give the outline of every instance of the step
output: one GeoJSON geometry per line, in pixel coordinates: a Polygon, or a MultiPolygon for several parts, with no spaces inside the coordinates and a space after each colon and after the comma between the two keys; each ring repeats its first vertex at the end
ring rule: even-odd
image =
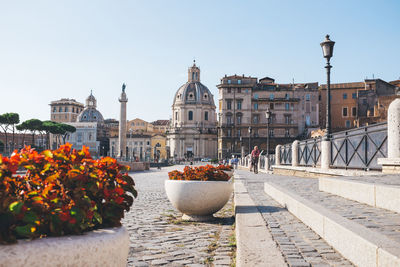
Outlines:
{"type": "Polygon", "coordinates": [[[319,178],[319,190],[336,195],[372,206],[389,210],[400,213],[400,176],[388,175],[387,176],[379,177],[374,176],[370,177],[357,177],[335,178],[329,178],[323,177],[319,178]]]}
{"type": "Polygon", "coordinates": [[[264,185],[264,191],[270,196],[282,205],[286,207],[289,211],[312,229],[328,243],[345,257],[357,266],[400,266],[400,233],[398,232],[400,220],[400,215],[386,210],[373,207],[323,192],[319,192],[318,187],[318,181],[313,179],[279,176],[271,176],[264,185]]]}

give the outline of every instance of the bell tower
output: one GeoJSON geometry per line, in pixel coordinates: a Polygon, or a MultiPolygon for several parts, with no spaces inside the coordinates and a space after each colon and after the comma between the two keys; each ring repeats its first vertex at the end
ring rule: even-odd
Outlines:
{"type": "Polygon", "coordinates": [[[196,66],[195,61],[196,60],[193,60],[193,64],[188,70],[188,82],[200,82],[200,69],[196,66]]]}

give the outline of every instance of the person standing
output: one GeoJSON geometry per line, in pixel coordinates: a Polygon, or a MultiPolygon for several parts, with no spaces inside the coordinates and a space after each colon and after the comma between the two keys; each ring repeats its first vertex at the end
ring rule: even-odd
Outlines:
{"type": "Polygon", "coordinates": [[[258,163],[260,152],[258,149],[258,146],[254,146],[254,148],[252,152],[251,153],[251,164],[253,168],[255,174],[259,173],[258,172],[258,163]]]}

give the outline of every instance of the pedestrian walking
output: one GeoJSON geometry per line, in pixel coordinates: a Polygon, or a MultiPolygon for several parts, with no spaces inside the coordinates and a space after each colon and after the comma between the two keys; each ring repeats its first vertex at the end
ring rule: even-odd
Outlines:
{"type": "Polygon", "coordinates": [[[251,153],[251,166],[255,174],[259,173],[258,172],[258,163],[260,152],[258,149],[258,146],[254,146],[254,148],[252,152],[251,153]]]}

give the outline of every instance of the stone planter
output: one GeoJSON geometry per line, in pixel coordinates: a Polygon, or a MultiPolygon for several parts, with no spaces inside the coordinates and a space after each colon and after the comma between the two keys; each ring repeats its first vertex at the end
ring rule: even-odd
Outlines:
{"type": "Polygon", "coordinates": [[[182,220],[200,221],[204,221],[213,219],[213,214],[221,209],[228,201],[233,191],[233,181],[193,181],[171,180],[165,180],[165,189],[168,198],[176,209],[183,213],[182,220]]]}
{"type": "Polygon", "coordinates": [[[234,173],[234,171],[232,170],[228,171],[224,171],[229,177],[233,177],[234,173]]]}
{"type": "Polygon", "coordinates": [[[0,266],[14,266],[12,267],[26,266],[34,267],[61,266],[126,266],[129,249],[129,235],[127,231],[123,226],[116,228],[112,228],[95,230],[81,235],[58,237],[50,237],[32,240],[19,240],[17,244],[7,245],[0,245],[0,266]]]}

